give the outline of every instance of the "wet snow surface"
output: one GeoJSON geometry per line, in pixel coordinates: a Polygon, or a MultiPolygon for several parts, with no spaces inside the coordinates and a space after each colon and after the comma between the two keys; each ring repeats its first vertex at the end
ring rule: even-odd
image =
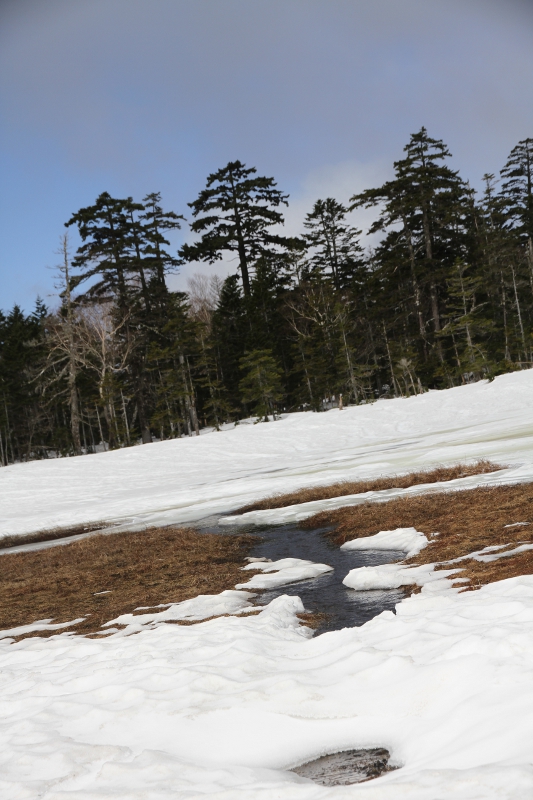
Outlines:
{"type": "MultiPolygon", "coordinates": [[[[369,800],[514,800],[533,797],[533,680],[533,575],[514,578],[459,595],[444,572],[418,568],[421,593],[399,602],[401,584],[409,568],[390,562],[392,546],[405,553],[423,544],[417,531],[379,532],[373,551],[331,547],[326,541],[297,529],[297,516],[311,509],[273,511],[267,519],[247,521],[290,525],[265,531],[254,556],[272,558],[271,571],[256,573],[263,578],[291,569],[293,574],[317,576],[260,592],[234,589],[112,620],[99,638],[84,638],[60,629],[51,638],[0,639],[0,797],[10,800],[181,800],[205,797],[226,800],[317,800],[330,797],[369,800]],[[387,750],[393,770],[365,783],[326,786],[291,771],[325,756],[362,750],[387,750]],[[327,624],[334,629],[315,636],[297,618],[305,609],[326,611],[328,602],[333,612],[327,624]],[[376,598],[397,605],[376,615],[376,598]],[[179,620],[206,620],[193,625],[168,624],[179,620]]],[[[231,512],[240,505],[270,493],[323,482],[405,471],[466,458],[489,457],[509,465],[505,472],[453,483],[466,486],[533,480],[533,372],[529,371],[458,389],[318,415],[298,414],[277,422],[89,457],[25,464],[0,470],[0,513],[5,534],[104,519],[148,523],[185,522],[231,512]]],[[[480,552],[478,558],[507,557],[497,550],[480,552]]],[[[27,620],[50,629],[56,622],[27,620]]],[[[380,500],[400,493],[392,491],[371,499],[380,500]]],[[[243,584],[254,572],[243,570],[243,584]]]]}

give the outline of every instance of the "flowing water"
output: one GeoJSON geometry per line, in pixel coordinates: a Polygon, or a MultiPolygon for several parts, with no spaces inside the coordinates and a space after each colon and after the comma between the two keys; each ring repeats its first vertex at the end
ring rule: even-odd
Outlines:
{"type": "MultiPolygon", "coordinates": [[[[364,551],[346,551],[331,543],[326,535],[327,529],[304,530],[293,524],[267,527],[218,526],[218,517],[201,520],[197,527],[200,531],[227,534],[231,533],[240,534],[247,532],[256,535],[256,543],[250,552],[251,556],[274,561],[285,558],[295,558],[326,564],[333,567],[333,571],[316,578],[287,584],[275,589],[258,592],[254,602],[258,605],[265,605],[280,595],[291,594],[300,596],[306,610],[324,615],[316,630],[315,635],[345,627],[360,626],[385,610],[394,610],[395,606],[405,596],[402,590],[388,590],[356,591],[343,585],[342,581],[350,570],[358,567],[379,565],[401,560],[406,555],[401,551],[368,550],[364,551]]],[[[111,535],[119,530],[108,529],[74,535],[68,538],[4,548],[0,553],[21,552],[59,546],[91,536],[102,533],[111,535]]]]}
{"type": "Polygon", "coordinates": [[[326,615],[316,629],[315,635],[345,627],[360,626],[385,610],[394,611],[395,605],[405,597],[402,589],[388,590],[354,591],[341,583],[350,570],[358,567],[379,565],[399,560],[406,556],[402,551],[390,551],[376,550],[356,551],[342,550],[328,540],[327,529],[304,530],[292,524],[261,528],[223,527],[209,525],[208,530],[223,533],[238,533],[249,532],[259,537],[249,554],[254,557],[263,557],[274,561],[285,558],[298,558],[332,566],[334,571],[312,579],[295,582],[270,590],[260,591],[254,602],[258,605],[265,605],[278,596],[285,594],[299,595],[307,611],[326,615]]]}

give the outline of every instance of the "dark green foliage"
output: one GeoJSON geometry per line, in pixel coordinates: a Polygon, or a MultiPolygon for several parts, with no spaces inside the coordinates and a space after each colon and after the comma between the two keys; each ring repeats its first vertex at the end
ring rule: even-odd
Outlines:
{"type": "Polygon", "coordinates": [[[287,196],[277,189],[274,179],[256,176],[256,168],[248,168],[238,160],[208,176],[206,187],[194,202],[189,204],[193,211],[194,220],[190,227],[193,232],[201,234],[201,238],[196,244],[183,246],[180,253],[184,261],[205,261],[211,264],[222,258],[223,252],[235,252],[238,256],[244,294],[250,295],[250,274],[254,263],[259,257],[271,255],[281,247],[287,246],[289,241],[270,232],[271,227],[283,223],[283,216],[277,209],[283,204],[287,205],[287,196]]]}
{"type": "Polygon", "coordinates": [[[252,406],[259,419],[263,418],[267,423],[269,413],[275,420],[276,407],[282,398],[281,372],[270,350],[253,350],[240,359],[240,367],[243,374],[239,387],[243,402],[252,406]]]}
{"type": "Polygon", "coordinates": [[[507,213],[507,218],[510,224],[526,242],[530,242],[533,237],[533,138],[528,138],[519,142],[511,152],[505,166],[501,171],[502,181],[501,194],[507,213]]]}
{"type": "Polygon", "coordinates": [[[43,353],[44,327],[47,311],[42,301],[38,298],[34,313],[26,316],[17,305],[6,315],[0,313],[0,459],[3,464],[46,454],[49,437],[50,420],[46,418],[40,403],[38,389],[34,381],[43,353]]]}
{"type": "Polygon", "coordinates": [[[272,233],[283,220],[279,207],[288,204],[272,178],[258,177],[255,170],[235,161],[208,177],[207,186],[193,203],[192,231],[199,237],[173,256],[167,236],[184,218],[162,209],[159,193],[148,194],[140,203],[103,194],[68,221],[77,225],[83,242],[65,273],[71,276],[60,310],[50,316],[41,301],[28,317],[17,308],[0,318],[0,456],[3,463],[51,455],[66,455],[198,433],[201,426],[220,427],[255,413],[259,419],[294,410],[325,411],[343,399],[345,405],[453,386],[533,366],[533,139],[524,139],[513,148],[497,182],[493,174],[485,175],[485,189],[479,198],[449,165],[451,156],[445,144],[422,129],[411,136],[389,182],[351,197],[351,208],[375,208],[376,218],[369,231],[380,236],[371,251],[362,252],[359,231],[349,223],[349,210],[334,198],[318,199],[306,217],[301,238],[289,239],[272,233]],[[228,255],[238,258],[238,272],[222,281],[196,275],[188,293],[169,291],[164,277],[184,261],[213,263],[228,255]]]}
{"type": "Polygon", "coordinates": [[[332,198],[316,201],[312,211],[306,217],[304,224],[306,230],[305,241],[310,252],[308,263],[308,276],[330,276],[336,288],[345,288],[353,284],[364,263],[363,252],[359,242],[360,231],[347,224],[346,219],[347,208],[332,198]]]}

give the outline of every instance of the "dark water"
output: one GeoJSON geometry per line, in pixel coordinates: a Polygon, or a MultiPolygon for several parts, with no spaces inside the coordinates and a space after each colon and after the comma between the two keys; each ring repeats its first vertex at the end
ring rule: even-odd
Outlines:
{"type": "Polygon", "coordinates": [[[302,600],[306,611],[326,613],[327,617],[317,629],[316,634],[353,626],[360,626],[384,610],[394,610],[395,605],[404,597],[402,590],[386,590],[356,591],[343,585],[342,581],[351,569],[363,566],[375,566],[403,559],[406,555],[400,551],[353,551],[341,550],[338,545],[331,544],[325,535],[325,530],[304,530],[288,525],[260,530],[261,539],[251,552],[252,556],[269,558],[273,561],[289,557],[303,559],[332,566],[334,571],[310,580],[301,581],[263,592],[256,600],[256,604],[266,604],[282,594],[297,594],[302,600]]]}
{"type": "MultiPolygon", "coordinates": [[[[307,611],[323,613],[326,617],[316,630],[315,635],[347,627],[360,626],[385,610],[394,611],[395,607],[405,596],[401,589],[385,590],[356,591],[343,585],[342,581],[351,569],[364,566],[375,566],[403,559],[406,555],[401,551],[346,551],[331,543],[326,535],[326,529],[303,530],[293,525],[245,529],[258,537],[257,543],[249,554],[255,557],[265,557],[274,561],[284,558],[298,558],[332,566],[334,571],[310,580],[300,581],[259,593],[254,601],[258,605],[265,605],[282,594],[299,595],[307,611]]],[[[228,527],[208,526],[209,530],[224,533],[245,533],[244,527],[228,527]]]]}

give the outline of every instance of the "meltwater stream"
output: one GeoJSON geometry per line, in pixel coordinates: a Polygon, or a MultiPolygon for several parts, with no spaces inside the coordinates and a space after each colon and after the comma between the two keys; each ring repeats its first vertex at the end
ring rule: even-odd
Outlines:
{"type": "Polygon", "coordinates": [[[285,558],[297,558],[333,566],[333,571],[313,579],[286,584],[278,588],[259,592],[254,601],[257,605],[265,605],[282,594],[298,595],[308,612],[318,612],[326,615],[316,630],[315,635],[347,627],[360,626],[385,610],[392,610],[406,596],[401,589],[357,591],[344,586],[342,582],[350,570],[359,567],[385,564],[405,558],[405,552],[376,550],[356,551],[342,550],[327,539],[325,528],[305,530],[293,525],[245,528],[241,526],[220,528],[209,525],[209,530],[224,533],[251,533],[257,536],[257,542],[249,553],[254,557],[264,557],[274,561],[285,558]]]}

